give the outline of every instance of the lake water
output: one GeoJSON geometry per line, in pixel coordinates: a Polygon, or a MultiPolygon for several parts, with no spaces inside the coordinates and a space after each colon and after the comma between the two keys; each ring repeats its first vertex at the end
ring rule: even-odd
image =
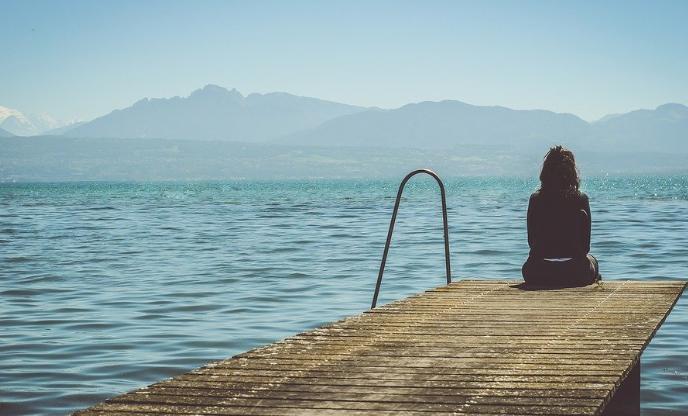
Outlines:
{"type": "MultiPolygon", "coordinates": [[[[312,181],[244,181],[213,183],[154,183],[0,184],[0,414],[63,414],[193,368],[369,308],[398,181],[312,181]]],[[[660,177],[587,178],[582,187],[590,195],[593,218],[592,253],[599,258],[604,279],[645,279],[688,278],[688,176],[660,177]]],[[[451,250],[454,278],[520,278],[520,268],[527,252],[525,214],[528,198],[537,185],[532,179],[447,179],[451,250]]],[[[444,283],[444,269],[439,194],[432,180],[416,178],[407,186],[381,292],[380,304],[444,283]]],[[[685,294],[643,355],[642,406],[644,415],[688,414],[688,301],[685,294]]]]}

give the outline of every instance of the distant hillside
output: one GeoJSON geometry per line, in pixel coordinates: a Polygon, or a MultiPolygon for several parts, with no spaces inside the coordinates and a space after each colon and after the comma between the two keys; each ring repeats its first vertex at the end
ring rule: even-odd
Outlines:
{"type": "Polygon", "coordinates": [[[41,135],[62,135],[69,131],[74,129],[86,123],[84,122],[74,122],[58,128],[52,129],[46,131],[41,135]]]}
{"type": "Polygon", "coordinates": [[[71,137],[126,138],[157,138],[203,140],[224,140],[250,142],[259,142],[273,139],[302,130],[313,128],[331,119],[364,110],[359,107],[283,93],[251,94],[245,97],[235,90],[228,90],[212,84],[194,92],[188,97],[177,97],[166,99],[144,99],[123,110],[116,110],[107,115],[67,130],[62,133],[71,137]]]}
{"type": "Polygon", "coordinates": [[[394,110],[373,109],[333,119],[313,129],[297,133],[284,138],[282,143],[331,146],[373,146],[439,148],[451,148],[474,144],[501,146],[526,150],[542,148],[555,143],[562,143],[575,149],[608,151],[617,150],[629,151],[688,152],[688,107],[680,104],[665,104],[653,110],[640,110],[606,117],[594,123],[589,123],[573,115],[540,110],[515,110],[503,107],[476,106],[457,101],[413,103],[394,110]]]}
{"type": "Polygon", "coordinates": [[[0,137],[5,137],[5,138],[9,137],[13,137],[14,135],[11,133],[1,128],[0,129],[0,137]]]}
{"type": "Polygon", "coordinates": [[[688,152],[688,108],[684,105],[671,103],[662,105],[653,110],[638,110],[623,114],[606,117],[599,121],[592,124],[593,141],[607,149],[616,148],[626,150],[640,151],[649,150],[662,150],[672,152],[688,152]]]}
{"type": "MultiPolygon", "coordinates": [[[[544,149],[528,152],[511,150],[498,146],[464,146],[452,149],[365,147],[304,146],[272,144],[251,144],[222,141],[174,140],[166,139],[106,139],[42,137],[25,138],[0,138],[0,182],[29,181],[71,181],[96,180],[137,181],[160,180],[215,180],[245,178],[263,179],[294,178],[400,178],[411,170],[420,167],[432,167],[444,177],[468,175],[473,176],[511,176],[536,177],[541,166],[544,149]]],[[[685,156],[671,152],[660,153],[596,152],[582,150],[576,152],[581,170],[586,177],[610,174],[659,174],[688,173],[685,156]]]]}
{"type": "Polygon", "coordinates": [[[369,110],[331,120],[314,129],[292,135],[285,139],[285,143],[302,144],[360,146],[421,147],[444,148],[472,144],[480,144],[518,146],[540,146],[551,143],[566,142],[588,135],[591,127],[588,123],[574,115],[557,113],[541,110],[515,110],[503,107],[476,106],[458,101],[413,103],[394,110],[369,110]]]}

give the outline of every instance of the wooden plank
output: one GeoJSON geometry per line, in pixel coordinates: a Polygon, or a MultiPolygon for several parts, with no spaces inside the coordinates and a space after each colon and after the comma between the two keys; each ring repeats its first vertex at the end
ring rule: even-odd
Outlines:
{"type": "Polygon", "coordinates": [[[109,400],[84,411],[79,415],[194,414],[221,415],[544,415],[599,415],[639,360],[639,356],[674,305],[687,284],[682,281],[616,281],[580,288],[545,290],[523,290],[515,280],[463,280],[444,287],[433,289],[265,346],[205,366],[191,372],[109,400]]]}
{"type": "Polygon", "coordinates": [[[429,374],[418,375],[411,372],[400,372],[392,374],[372,371],[355,374],[302,371],[266,371],[255,374],[238,372],[229,374],[217,374],[205,377],[178,377],[158,383],[152,386],[163,387],[170,387],[186,385],[201,388],[221,388],[232,384],[273,385],[275,379],[288,377],[291,383],[318,386],[354,386],[368,387],[373,386],[401,388],[430,387],[440,387],[468,389],[472,388],[489,389],[554,388],[569,387],[575,384],[579,388],[597,388],[601,385],[612,384],[619,373],[573,373],[565,375],[558,374],[554,371],[548,373],[526,372],[517,375],[506,373],[466,373],[433,375],[429,374]],[[408,379],[413,379],[414,385],[407,384],[408,379]],[[515,382],[519,385],[509,385],[515,382]]]}

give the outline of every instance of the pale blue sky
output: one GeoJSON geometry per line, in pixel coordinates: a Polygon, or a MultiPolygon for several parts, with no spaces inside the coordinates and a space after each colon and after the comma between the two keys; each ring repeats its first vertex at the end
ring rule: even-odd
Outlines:
{"type": "Polygon", "coordinates": [[[421,1],[275,1],[62,1],[0,0],[0,105],[28,112],[46,112],[62,119],[89,119],[131,104],[141,98],[185,95],[209,83],[238,88],[242,93],[280,91],[360,105],[388,108],[423,100],[456,99],[480,105],[503,105],[519,109],[540,108],[573,113],[591,121],[606,114],[656,106],[668,102],[688,103],[688,1],[609,2],[585,1],[497,1],[493,2],[421,1]]]}

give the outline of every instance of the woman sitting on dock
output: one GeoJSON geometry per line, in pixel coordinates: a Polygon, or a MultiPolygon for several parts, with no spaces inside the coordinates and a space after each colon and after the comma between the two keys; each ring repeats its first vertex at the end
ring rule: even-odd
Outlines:
{"type": "Polygon", "coordinates": [[[527,217],[528,242],[530,247],[529,257],[521,270],[527,285],[564,287],[571,286],[583,286],[596,282],[601,278],[597,259],[590,254],[591,215],[587,195],[579,190],[579,178],[573,153],[560,145],[550,149],[545,156],[540,176],[541,188],[530,196],[527,217]]]}

